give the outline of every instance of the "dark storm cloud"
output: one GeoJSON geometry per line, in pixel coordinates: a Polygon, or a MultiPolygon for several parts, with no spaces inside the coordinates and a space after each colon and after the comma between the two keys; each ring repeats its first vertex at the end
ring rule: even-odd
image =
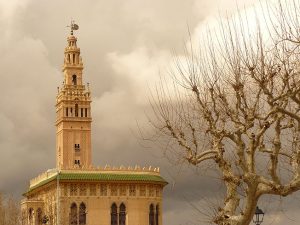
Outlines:
{"type": "MultiPolygon", "coordinates": [[[[97,165],[124,165],[159,166],[163,175],[170,183],[165,189],[164,210],[164,225],[195,224],[207,224],[205,215],[198,212],[195,207],[203,208],[211,201],[217,201],[222,195],[222,187],[218,181],[203,172],[183,166],[178,168],[163,157],[159,147],[145,148],[138,138],[136,120],[148,129],[144,111],[149,109],[147,97],[149,95],[148,86],[153,87],[158,80],[160,70],[164,70],[172,60],[172,50],[176,49],[180,53],[187,34],[187,23],[192,32],[203,23],[217,14],[218,9],[225,9],[231,11],[235,8],[235,1],[157,0],[148,1],[144,0],[78,1],[15,0],[9,1],[0,0],[0,25],[1,29],[0,42],[1,93],[0,102],[0,147],[1,151],[0,190],[9,193],[13,192],[17,198],[27,188],[29,179],[48,169],[55,167],[55,108],[56,87],[61,85],[62,79],[61,69],[68,30],[67,26],[72,18],[78,22],[80,29],[76,33],[84,64],[84,81],[90,83],[93,99],[92,107],[93,121],[93,162],[97,165]]],[[[295,212],[297,201],[294,197],[287,216],[297,218],[295,212]]],[[[287,213],[278,215],[278,223],[287,213]]],[[[255,1],[245,0],[242,2],[248,5],[255,1]]]]}

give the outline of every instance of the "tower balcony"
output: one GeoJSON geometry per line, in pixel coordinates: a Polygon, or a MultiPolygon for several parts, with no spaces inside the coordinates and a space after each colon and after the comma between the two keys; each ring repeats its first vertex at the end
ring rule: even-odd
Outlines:
{"type": "Polygon", "coordinates": [[[55,124],[57,125],[58,124],[62,122],[87,122],[91,123],[92,122],[92,118],[90,117],[62,117],[58,119],[57,119],[55,124]]]}

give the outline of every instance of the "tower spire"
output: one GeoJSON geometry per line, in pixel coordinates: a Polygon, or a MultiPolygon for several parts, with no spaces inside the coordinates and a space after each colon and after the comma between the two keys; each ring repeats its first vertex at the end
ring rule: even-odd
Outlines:
{"type": "Polygon", "coordinates": [[[63,67],[64,77],[64,83],[68,85],[74,85],[74,84],[78,85],[82,85],[82,74],[83,66],[82,59],[80,55],[80,48],[77,47],[77,38],[73,35],[73,31],[79,29],[79,27],[72,19],[70,26],[68,26],[71,30],[71,34],[67,39],[68,44],[64,52],[64,63],[63,67]]]}

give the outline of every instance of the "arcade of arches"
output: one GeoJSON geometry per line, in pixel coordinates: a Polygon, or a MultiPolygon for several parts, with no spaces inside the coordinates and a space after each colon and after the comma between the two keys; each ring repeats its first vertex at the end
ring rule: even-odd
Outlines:
{"type": "MultiPolygon", "coordinates": [[[[69,225],[87,225],[86,214],[87,216],[87,212],[86,203],[81,202],[78,207],[77,203],[73,202],[70,206],[69,215],[69,225]]],[[[111,215],[110,221],[110,225],[126,225],[126,217],[127,213],[126,210],[126,206],[123,202],[118,207],[116,203],[113,203],[111,206],[110,216],[111,215]]],[[[41,208],[38,208],[35,213],[33,208],[30,208],[28,213],[29,215],[28,225],[39,225],[48,224],[49,218],[48,219],[42,216],[43,214],[41,208]]],[[[151,203],[149,207],[149,218],[148,225],[160,225],[159,216],[159,206],[151,203]]],[[[26,224],[26,220],[25,222],[23,218],[22,224],[26,224]]]]}

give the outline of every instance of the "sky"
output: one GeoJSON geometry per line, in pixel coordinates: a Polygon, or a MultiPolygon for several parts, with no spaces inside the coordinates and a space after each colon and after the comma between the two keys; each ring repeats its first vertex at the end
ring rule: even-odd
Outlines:
{"type": "MultiPolygon", "coordinates": [[[[143,141],[139,133],[139,127],[151,132],[146,113],[150,110],[149,101],[150,92],[159,81],[161,76],[167,76],[167,69],[170,65],[175,54],[182,54],[190,29],[192,40],[197,40],[202,31],[219,16],[235,13],[237,4],[235,0],[115,0],[106,1],[60,0],[0,0],[0,77],[1,81],[0,112],[0,190],[19,199],[29,184],[29,180],[46,170],[55,167],[55,101],[57,86],[61,85],[63,78],[61,70],[63,62],[63,52],[69,32],[67,26],[73,18],[80,27],[76,34],[84,65],[84,81],[89,83],[92,94],[92,138],[93,164],[102,166],[109,165],[116,166],[125,165],[158,166],[161,170],[162,175],[169,183],[164,192],[164,225],[207,225],[214,204],[219,202],[222,195],[222,186],[216,177],[202,168],[195,168],[186,164],[175,164],[166,157],[159,145],[143,141]]],[[[300,195],[295,194],[285,199],[266,196],[260,202],[260,206],[266,213],[265,224],[276,224],[297,225],[300,195]]],[[[239,5],[245,9],[257,4],[257,0],[239,0],[239,5]]]]}

